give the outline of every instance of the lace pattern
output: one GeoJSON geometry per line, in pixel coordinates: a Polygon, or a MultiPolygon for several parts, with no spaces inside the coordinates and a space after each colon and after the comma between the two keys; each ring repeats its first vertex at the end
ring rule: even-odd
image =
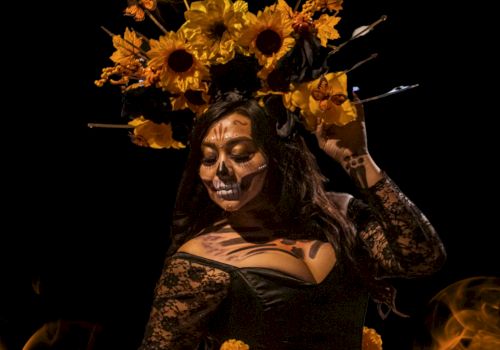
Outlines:
{"type": "Polygon", "coordinates": [[[399,189],[390,178],[385,175],[383,179],[367,190],[363,190],[366,204],[356,199],[351,200],[348,210],[348,215],[358,228],[358,233],[370,255],[376,262],[376,274],[378,278],[391,277],[413,277],[430,274],[440,268],[444,261],[445,255],[443,245],[432,226],[424,215],[399,189]]]}
{"type": "Polygon", "coordinates": [[[208,266],[187,260],[174,257],[166,260],[164,269],[155,289],[155,296],[150,316],[143,341],[140,350],[166,349],[173,350],[181,349],[192,350],[197,348],[203,335],[210,317],[226,295],[230,281],[230,276],[227,272],[208,266]]]}

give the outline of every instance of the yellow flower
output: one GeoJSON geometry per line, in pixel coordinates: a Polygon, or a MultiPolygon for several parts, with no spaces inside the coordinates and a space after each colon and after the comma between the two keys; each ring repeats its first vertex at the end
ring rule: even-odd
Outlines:
{"type": "Polygon", "coordinates": [[[326,47],[328,40],[338,39],[340,36],[338,32],[334,27],[340,20],[342,18],[335,16],[330,16],[326,14],[322,14],[315,22],[314,20],[314,25],[317,31],[317,36],[320,40],[322,46],[326,47]]]}
{"type": "Polygon", "coordinates": [[[255,55],[261,65],[268,71],[272,70],[280,58],[281,58],[295,45],[295,40],[292,36],[293,31],[292,20],[289,15],[278,7],[266,7],[263,11],[259,11],[257,16],[248,12],[250,23],[248,28],[241,38],[239,44],[255,55]]]}
{"type": "Polygon", "coordinates": [[[235,50],[235,44],[241,36],[248,22],[246,14],[248,13],[248,5],[246,2],[239,0],[233,4],[231,0],[207,0],[192,2],[189,10],[185,12],[185,17],[187,21],[182,27],[187,39],[189,40],[197,57],[211,62],[212,63],[222,64],[234,58],[235,50]]]}
{"type": "Polygon", "coordinates": [[[382,341],[381,337],[374,329],[366,327],[363,327],[362,348],[362,350],[382,350],[382,341]]]}
{"type": "Polygon", "coordinates": [[[304,120],[305,125],[310,131],[315,130],[318,118],[322,120],[327,124],[333,124],[342,126],[356,119],[357,115],[354,107],[347,98],[347,76],[342,72],[336,73],[329,73],[311,82],[303,83],[293,86],[292,91],[284,96],[283,101],[285,105],[288,109],[300,108],[301,114],[304,120]]]}
{"type": "Polygon", "coordinates": [[[142,43],[142,39],[138,37],[135,31],[127,29],[126,27],[123,39],[120,35],[114,35],[112,39],[113,45],[116,49],[110,58],[114,62],[126,66],[134,59],[138,57],[142,43]]]}
{"type": "Polygon", "coordinates": [[[248,345],[243,342],[239,340],[231,339],[230,339],[226,341],[221,345],[220,350],[249,350],[250,348],[248,345]]]}
{"type": "Polygon", "coordinates": [[[207,82],[202,84],[202,89],[196,90],[188,90],[175,96],[170,98],[172,106],[172,110],[180,110],[188,108],[192,111],[199,117],[208,109],[208,102],[210,101],[210,97],[208,94],[208,86],[207,82]]]}
{"type": "Polygon", "coordinates": [[[158,124],[146,119],[142,116],[129,122],[128,124],[134,127],[133,134],[131,137],[133,142],[137,145],[159,149],[164,148],[172,148],[176,149],[185,148],[185,146],[180,142],[173,139],[172,129],[170,124],[163,124],[165,123],[158,124]]]}
{"type": "Polygon", "coordinates": [[[150,40],[151,49],[147,53],[150,59],[147,65],[155,71],[160,71],[160,77],[159,86],[173,93],[184,92],[189,89],[195,90],[199,88],[203,80],[207,80],[209,76],[208,68],[198,59],[193,54],[187,44],[183,33],[180,30],[178,33],[170,32],[163,36],[158,40],[150,40]]]}
{"type": "Polygon", "coordinates": [[[128,0],[130,5],[125,9],[125,15],[128,16],[132,16],[137,21],[143,21],[145,17],[145,10],[152,11],[156,10],[156,0],[146,0],[132,1],[128,0]]]}

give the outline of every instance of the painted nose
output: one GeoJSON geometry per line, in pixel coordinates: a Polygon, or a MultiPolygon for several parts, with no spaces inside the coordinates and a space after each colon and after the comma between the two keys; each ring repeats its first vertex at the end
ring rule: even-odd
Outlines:
{"type": "Polygon", "coordinates": [[[230,175],[229,169],[227,167],[224,161],[222,161],[219,165],[218,169],[217,170],[217,176],[222,180],[227,179],[230,175]]]}

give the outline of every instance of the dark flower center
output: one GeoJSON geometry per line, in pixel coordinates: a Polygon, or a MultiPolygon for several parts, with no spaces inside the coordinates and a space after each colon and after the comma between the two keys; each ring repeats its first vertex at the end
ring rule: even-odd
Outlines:
{"type": "Polygon", "coordinates": [[[202,96],[202,91],[188,90],[184,93],[185,98],[192,104],[201,106],[206,104],[206,103],[202,96]]]}
{"type": "Polygon", "coordinates": [[[191,68],[193,64],[194,60],[192,55],[185,50],[181,49],[182,50],[177,50],[171,53],[168,58],[168,66],[176,72],[180,73],[185,72],[191,68]]]}
{"type": "Polygon", "coordinates": [[[272,55],[273,53],[278,52],[281,47],[282,41],[280,35],[272,29],[267,29],[258,34],[256,41],[256,45],[259,51],[268,56],[272,55]]]}
{"type": "Polygon", "coordinates": [[[208,36],[213,39],[218,40],[222,39],[222,37],[227,28],[224,24],[224,22],[216,22],[209,30],[208,36]]]}

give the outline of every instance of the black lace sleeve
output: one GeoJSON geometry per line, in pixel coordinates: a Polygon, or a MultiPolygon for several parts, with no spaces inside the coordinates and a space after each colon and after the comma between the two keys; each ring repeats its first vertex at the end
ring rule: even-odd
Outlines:
{"type": "Polygon", "coordinates": [[[152,309],[142,344],[139,350],[157,350],[161,349],[170,350],[192,350],[197,348],[204,333],[210,317],[227,293],[230,277],[228,273],[212,267],[183,259],[172,257],[166,261],[164,269],[156,287],[152,309]]]}
{"type": "Polygon", "coordinates": [[[377,277],[413,277],[430,274],[440,268],[445,259],[445,253],[442,243],[432,226],[423,214],[399,189],[390,178],[385,175],[383,179],[370,188],[363,191],[365,202],[355,199],[350,200],[348,211],[348,216],[355,223],[359,235],[370,255],[376,262],[376,271],[377,277]]]}

